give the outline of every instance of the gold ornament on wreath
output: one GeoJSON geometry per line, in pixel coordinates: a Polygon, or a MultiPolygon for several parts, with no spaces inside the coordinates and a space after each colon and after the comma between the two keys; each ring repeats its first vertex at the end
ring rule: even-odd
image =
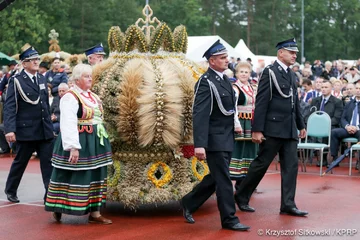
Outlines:
{"type": "Polygon", "coordinates": [[[158,161],[160,162],[152,163],[151,163],[147,172],[147,176],[148,180],[152,182],[157,188],[162,188],[172,180],[173,176],[172,172],[170,168],[166,163],[162,162],[158,161]]]}
{"type": "Polygon", "coordinates": [[[200,181],[208,174],[209,174],[209,169],[207,165],[204,160],[200,161],[194,156],[191,161],[191,167],[192,173],[196,178],[196,179],[200,181]]]}

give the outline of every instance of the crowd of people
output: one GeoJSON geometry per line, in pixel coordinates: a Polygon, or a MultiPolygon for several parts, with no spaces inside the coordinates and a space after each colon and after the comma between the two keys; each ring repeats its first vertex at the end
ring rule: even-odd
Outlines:
{"type": "MultiPolygon", "coordinates": [[[[35,152],[40,160],[40,164],[45,193],[44,198],[45,210],[52,212],[56,221],[60,221],[63,213],[74,215],[84,215],[89,213],[89,223],[109,224],[113,222],[100,214],[100,209],[106,203],[107,185],[107,165],[112,164],[112,157],[111,148],[107,133],[102,123],[103,119],[103,113],[102,102],[97,95],[90,91],[92,84],[92,67],[87,64],[78,64],[73,68],[71,73],[62,68],[59,56],[55,56],[52,61],[51,68],[46,71],[40,70],[40,66],[46,69],[48,64],[40,64],[40,56],[33,46],[25,46],[21,51],[19,64],[15,61],[9,63],[9,71],[1,81],[1,92],[3,96],[4,106],[3,114],[4,118],[4,124],[3,129],[7,143],[12,144],[16,142],[16,154],[10,169],[5,188],[5,193],[9,201],[15,203],[21,202],[16,194],[24,172],[32,154],[35,152]]],[[[89,63],[93,65],[102,61],[105,54],[103,47],[99,44],[85,51],[88,58],[89,63]]]]}
{"type": "MultiPolygon", "coordinates": [[[[329,162],[337,158],[339,146],[343,138],[350,137],[360,138],[359,108],[360,94],[360,58],[356,66],[347,66],[340,60],[332,62],[316,60],[312,66],[308,61],[301,70],[296,61],[298,49],[294,38],[277,43],[277,60],[269,66],[262,66],[260,71],[254,72],[250,58],[245,61],[228,56],[225,48],[218,40],[204,53],[210,67],[196,83],[194,91],[193,122],[195,156],[199,159],[206,159],[210,172],[194,189],[182,198],[183,215],[188,223],[196,223],[192,215],[212,194],[216,192],[222,228],[243,232],[251,228],[239,222],[235,214],[235,203],[241,211],[254,212],[254,208],[249,205],[250,199],[277,153],[281,165],[282,189],[280,213],[296,216],[306,216],[308,212],[299,210],[294,202],[298,167],[297,140],[306,136],[306,121],[313,111],[325,111],[331,118],[332,130],[329,162]],[[236,180],[234,194],[231,180],[236,180]]],[[[100,210],[106,201],[106,191],[107,165],[112,164],[111,147],[103,122],[102,100],[90,90],[92,83],[92,66],[103,61],[105,53],[103,46],[99,44],[85,51],[89,64],[79,64],[72,69],[62,66],[60,56],[52,58],[51,66],[41,61],[37,50],[31,46],[21,50],[19,65],[15,60],[10,62],[6,73],[0,72],[0,95],[4,104],[4,132],[7,143],[16,143],[16,156],[12,164],[6,184],[5,192],[9,201],[18,203],[17,190],[30,157],[35,151],[39,158],[45,191],[44,199],[45,209],[51,212],[56,221],[61,221],[62,214],[82,215],[90,213],[89,223],[112,224],[111,220],[100,215],[100,210]]]]}

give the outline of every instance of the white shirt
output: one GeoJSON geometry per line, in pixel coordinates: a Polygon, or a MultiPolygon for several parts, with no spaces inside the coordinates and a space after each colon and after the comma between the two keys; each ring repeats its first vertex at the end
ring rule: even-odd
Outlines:
{"type": "Polygon", "coordinates": [[[286,71],[287,74],[289,67],[287,66],[277,58],[276,60],[281,67],[286,71]]]}
{"type": "MultiPolygon", "coordinates": [[[[67,93],[61,98],[60,103],[60,128],[61,132],[63,149],[66,151],[70,151],[72,149],[81,149],[81,145],[79,141],[78,123],[78,119],[77,114],[79,107],[78,101],[73,94],[67,93]]],[[[76,85],[72,88],[79,94],[82,99],[87,105],[94,107],[98,105],[97,101],[95,104],[91,102],[84,97],[81,96],[81,93],[85,93],[88,94],[88,92],[81,89],[76,85]]]]}
{"type": "Polygon", "coordinates": [[[24,70],[26,74],[30,77],[31,81],[34,83],[33,77],[35,76],[35,77],[37,76],[30,73],[25,70],[24,70]]]}
{"type": "Polygon", "coordinates": [[[220,72],[215,70],[210,67],[217,75],[221,77],[222,80],[223,78],[223,76],[224,74],[220,72]]]}

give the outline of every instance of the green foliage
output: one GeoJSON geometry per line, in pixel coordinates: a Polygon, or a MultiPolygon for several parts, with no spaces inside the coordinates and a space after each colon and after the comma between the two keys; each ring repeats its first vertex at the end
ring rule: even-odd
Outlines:
{"type": "MultiPolygon", "coordinates": [[[[49,52],[48,33],[54,28],[60,35],[58,40],[62,50],[71,53],[81,53],[86,49],[98,43],[102,42],[107,51],[108,30],[113,26],[118,26],[122,29],[126,29],[140,18],[144,18],[142,12],[145,0],[109,0],[105,1],[91,0],[28,0],[24,1],[16,1],[0,13],[0,51],[10,55],[16,54],[25,43],[32,44],[40,53],[49,52]]],[[[277,42],[294,36],[301,45],[301,0],[211,0],[149,0],[154,16],[164,22],[173,30],[180,25],[185,25],[189,36],[218,35],[234,46],[242,38],[256,55],[276,55],[275,46],[277,42]]],[[[357,59],[360,55],[360,49],[357,45],[360,40],[360,0],[304,0],[305,6],[305,31],[304,52],[307,60],[331,60],[339,58],[346,59],[357,59]]],[[[178,49],[178,43],[174,33],[175,48],[178,49]]]]}

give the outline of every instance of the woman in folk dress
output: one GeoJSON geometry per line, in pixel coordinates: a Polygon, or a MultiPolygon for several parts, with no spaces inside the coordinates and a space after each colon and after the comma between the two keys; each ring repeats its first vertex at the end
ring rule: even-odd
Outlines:
{"type": "Polygon", "coordinates": [[[237,188],[245,177],[247,173],[252,160],[256,157],[258,150],[258,144],[253,143],[251,140],[251,127],[255,103],[255,92],[249,81],[251,70],[252,69],[250,64],[246,62],[239,62],[236,67],[236,73],[235,75],[237,79],[235,83],[233,83],[233,87],[235,91],[237,100],[243,105],[237,105],[237,110],[236,115],[234,120],[235,124],[235,128],[242,127],[243,131],[242,134],[236,136],[236,139],[233,153],[229,168],[230,172],[230,176],[232,180],[236,180],[235,188],[237,188]]]}
{"type": "Polygon", "coordinates": [[[84,215],[90,213],[88,223],[111,224],[112,221],[101,216],[100,209],[105,203],[107,191],[107,165],[112,164],[111,148],[108,136],[103,125],[103,111],[101,101],[97,95],[90,91],[92,83],[92,69],[90,65],[80,64],[73,69],[73,77],[75,81],[75,86],[71,89],[61,98],[60,105],[60,132],[55,143],[52,160],[53,169],[45,205],[45,210],[53,212],[53,216],[56,221],[60,221],[63,213],[73,215],[84,215]]]}

